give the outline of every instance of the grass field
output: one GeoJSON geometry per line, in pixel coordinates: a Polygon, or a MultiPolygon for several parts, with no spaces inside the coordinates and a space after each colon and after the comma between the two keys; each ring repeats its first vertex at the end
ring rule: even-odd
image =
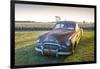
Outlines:
{"type": "Polygon", "coordinates": [[[45,64],[54,63],[58,63],[65,62],[63,63],[67,62],[65,63],[72,62],[77,62],[90,61],[94,61],[94,33],[93,31],[89,31],[85,30],[83,34],[83,36],[79,44],[76,49],[74,54],[67,56],[61,56],[57,57],[49,56],[43,56],[35,51],[34,49],[37,37],[42,34],[48,31],[25,31],[23,32],[19,31],[15,32],[15,65],[28,65],[32,64],[30,65],[41,64],[45,64]]]}

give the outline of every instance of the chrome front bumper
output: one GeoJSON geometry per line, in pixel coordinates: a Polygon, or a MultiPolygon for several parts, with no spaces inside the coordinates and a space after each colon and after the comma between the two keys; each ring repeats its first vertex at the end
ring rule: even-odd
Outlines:
{"type": "MultiPolygon", "coordinates": [[[[70,52],[61,52],[57,51],[57,52],[54,50],[50,50],[56,53],[56,55],[68,55],[72,53],[70,52]]],[[[35,50],[42,53],[43,55],[43,50],[36,47],[35,50]]],[[[46,49],[45,48],[45,50],[46,50],[46,49]]]]}

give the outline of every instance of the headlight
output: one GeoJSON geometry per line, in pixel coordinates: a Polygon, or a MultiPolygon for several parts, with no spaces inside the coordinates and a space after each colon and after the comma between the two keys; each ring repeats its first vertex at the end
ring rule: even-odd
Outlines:
{"type": "Polygon", "coordinates": [[[37,41],[39,44],[40,40],[41,39],[37,39],[36,43],[37,41]]]}
{"type": "Polygon", "coordinates": [[[69,40],[67,40],[66,43],[67,46],[70,46],[71,45],[71,41],[69,40]]]}

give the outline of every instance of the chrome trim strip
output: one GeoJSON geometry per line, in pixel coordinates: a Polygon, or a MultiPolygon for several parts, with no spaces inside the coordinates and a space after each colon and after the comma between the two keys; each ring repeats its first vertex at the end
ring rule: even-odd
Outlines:
{"type": "Polygon", "coordinates": [[[57,52],[58,55],[67,55],[71,54],[71,52],[57,52]]]}
{"type": "MultiPolygon", "coordinates": [[[[70,52],[58,52],[55,50],[50,50],[56,52],[56,55],[68,55],[72,53],[70,52]]],[[[35,50],[42,53],[42,50],[43,49],[35,48],[35,50]]],[[[45,48],[45,50],[46,50],[46,49],[45,48]]],[[[43,55],[44,54],[42,54],[42,55],[43,55]]]]}
{"type": "Polygon", "coordinates": [[[35,49],[36,51],[41,52],[42,52],[42,49],[36,48],[35,49]]]}
{"type": "Polygon", "coordinates": [[[51,51],[56,53],[57,51],[58,50],[54,50],[50,49],[52,50],[46,49],[42,49],[45,51],[51,51]]]}
{"type": "Polygon", "coordinates": [[[44,43],[44,45],[47,44],[56,45],[60,46],[60,44],[54,43],[44,43]]]}

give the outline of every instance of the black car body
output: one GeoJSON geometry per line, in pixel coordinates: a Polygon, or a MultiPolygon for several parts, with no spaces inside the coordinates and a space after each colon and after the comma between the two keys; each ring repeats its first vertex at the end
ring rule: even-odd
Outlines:
{"type": "Polygon", "coordinates": [[[76,23],[72,21],[59,21],[61,22],[57,22],[53,29],[49,32],[42,35],[38,37],[37,42],[37,46],[35,48],[36,51],[41,53],[42,55],[46,54],[49,55],[53,55],[53,54],[57,56],[60,55],[68,55],[74,52],[74,50],[76,47],[76,46],[78,43],[82,35],[82,31],[83,32],[81,28],[80,30],[80,28],[77,23],[76,23]]]}

